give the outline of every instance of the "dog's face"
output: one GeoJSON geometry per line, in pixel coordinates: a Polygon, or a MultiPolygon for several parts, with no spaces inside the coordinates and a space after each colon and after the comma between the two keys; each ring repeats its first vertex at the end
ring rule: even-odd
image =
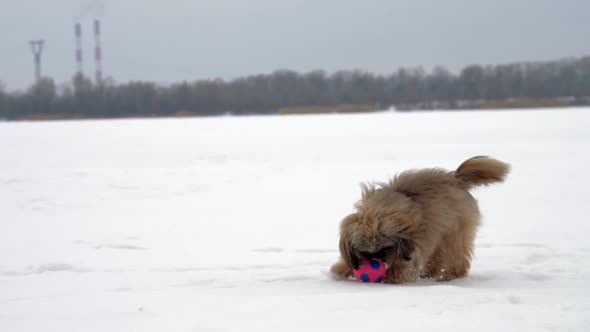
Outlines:
{"type": "Polygon", "coordinates": [[[412,252],[414,248],[414,239],[419,229],[419,222],[420,214],[409,197],[401,194],[392,195],[378,190],[368,190],[364,188],[363,197],[357,205],[357,212],[345,217],[341,224],[340,245],[341,255],[346,264],[353,269],[358,269],[360,262],[364,259],[379,259],[391,266],[394,261],[401,259],[408,261],[412,260],[412,252]]]}

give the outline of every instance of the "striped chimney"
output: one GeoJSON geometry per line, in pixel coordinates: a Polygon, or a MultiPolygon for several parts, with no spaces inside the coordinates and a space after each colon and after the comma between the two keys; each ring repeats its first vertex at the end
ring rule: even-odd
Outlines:
{"type": "Polygon", "coordinates": [[[94,21],[95,44],[95,80],[98,85],[102,82],[102,52],[100,39],[101,29],[100,25],[100,21],[98,19],[94,21]]]}
{"type": "Polygon", "coordinates": [[[80,23],[77,23],[75,26],[76,48],[76,52],[75,57],[76,55],[77,70],[78,74],[82,75],[83,73],[83,61],[82,40],[82,28],[80,23]]]}

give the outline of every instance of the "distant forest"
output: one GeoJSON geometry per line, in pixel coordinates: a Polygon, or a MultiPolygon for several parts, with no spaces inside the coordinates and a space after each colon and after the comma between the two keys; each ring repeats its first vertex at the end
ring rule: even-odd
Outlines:
{"type": "Polygon", "coordinates": [[[58,86],[51,78],[44,78],[24,92],[6,92],[0,84],[0,119],[10,120],[27,119],[100,118],[215,115],[222,114],[264,114],[336,111],[367,111],[394,107],[400,110],[526,107],[580,105],[588,105],[590,101],[590,56],[580,58],[571,58],[545,62],[518,63],[498,65],[469,65],[456,74],[443,67],[438,67],[428,72],[420,68],[400,69],[390,75],[378,75],[359,70],[340,71],[329,74],[323,71],[314,71],[303,74],[287,70],[279,70],[269,74],[251,76],[229,80],[213,79],[162,86],[149,82],[132,82],[117,85],[110,78],[97,85],[89,79],[80,75],[75,76],[70,83],[58,86]]]}

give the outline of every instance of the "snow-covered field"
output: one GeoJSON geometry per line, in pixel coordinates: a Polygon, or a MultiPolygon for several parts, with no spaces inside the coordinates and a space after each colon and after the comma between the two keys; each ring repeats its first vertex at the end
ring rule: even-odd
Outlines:
{"type": "Polygon", "coordinates": [[[590,202],[590,109],[558,109],[534,111],[507,111],[345,115],[14,123],[0,123],[0,331],[425,331],[590,331],[590,223],[588,209],[590,202]],[[512,163],[513,171],[505,184],[475,190],[485,219],[478,240],[471,277],[443,284],[425,280],[409,285],[374,285],[331,280],[326,270],[337,257],[338,225],[359,196],[359,181],[383,180],[406,168],[441,166],[452,170],[468,157],[484,154],[512,163]]]}

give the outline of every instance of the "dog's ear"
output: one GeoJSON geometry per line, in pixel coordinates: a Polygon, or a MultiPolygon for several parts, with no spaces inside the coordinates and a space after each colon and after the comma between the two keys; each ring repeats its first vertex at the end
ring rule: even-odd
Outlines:
{"type": "Polygon", "coordinates": [[[339,248],[342,259],[346,265],[352,269],[358,269],[360,264],[360,259],[356,254],[351,244],[351,234],[353,225],[357,222],[358,218],[356,214],[351,214],[342,220],[341,224],[340,239],[339,248]]]}
{"type": "Polygon", "coordinates": [[[398,250],[399,256],[401,256],[404,260],[409,261],[412,259],[411,255],[413,251],[414,247],[412,242],[410,240],[404,239],[400,239],[398,243],[398,250]]]}
{"type": "Polygon", "coordinates": [[[340,242],[340,246],[339,246],[342,259],[347,266],[352,269],[358,269],[360,265],[360,260],[358,257],[351,248],[349,239],[345,238],[346,237],[341,237],[340,242]]]}

